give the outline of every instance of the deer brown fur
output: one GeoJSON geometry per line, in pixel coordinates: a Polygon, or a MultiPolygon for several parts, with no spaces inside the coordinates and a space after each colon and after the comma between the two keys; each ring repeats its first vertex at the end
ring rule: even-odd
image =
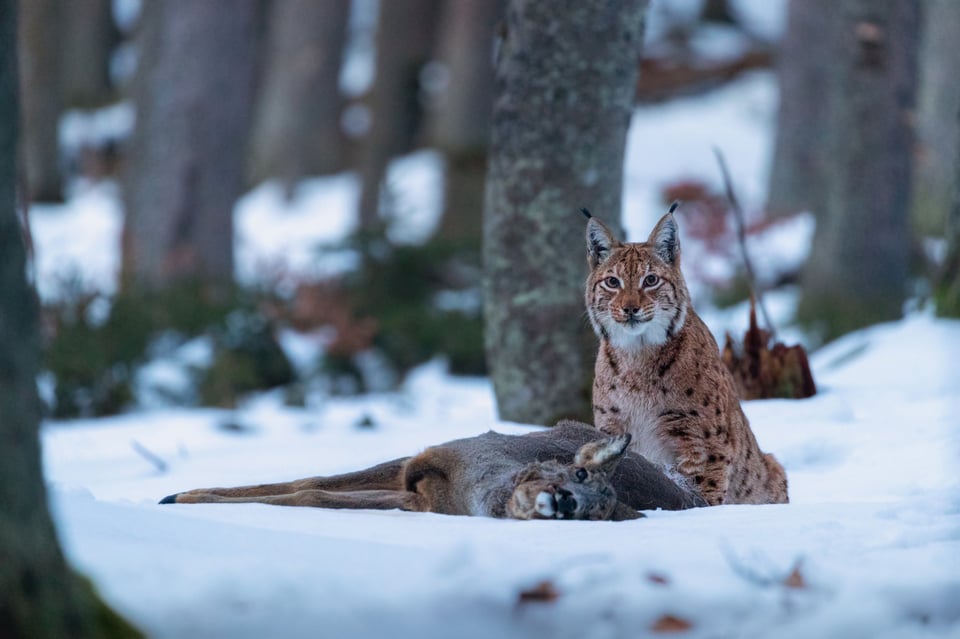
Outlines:
{"type": "Polygon", "coordinates": [[[357,509],[396,509],[434,513],[524,519],[632,519],[642,516],[636,511],[659,508],[674,510],[706,504],[694,493],[685,491],[639,454],[627,452],[630,436],[609,437],[585,424],[565,420],[552,429],[521,435],[508,435],[492,432],[435,446],[415,456],[393,460],[359,471],[334,476],[310,478],[281,483],[229,488],[195,489],[166,497],[160,503],[261,503],[278,505],[357,509]]]}

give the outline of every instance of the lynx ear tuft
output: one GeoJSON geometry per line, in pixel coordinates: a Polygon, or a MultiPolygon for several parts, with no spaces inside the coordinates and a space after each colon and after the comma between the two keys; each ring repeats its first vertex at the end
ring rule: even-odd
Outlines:
{"type": "Polygon", "coordinates": [[[607,227],[596,218],[591,216],[588,221],[587,225],[586,234],[588,254],[588,262],[591,268],[595,268],[604,262],[608,259],[612,251],[619,243],[613,236],[607,227]]]}
{"type": "Polygon", "coordinates": [[[649,236],[648,241],[654,248],[657,255],[665,262],[670,265],[675,265],[679,262],[680,254],[680,247],[678,227],[673,213],[678,203],[674,203],[669,212],[661,218],[649,236]]]}

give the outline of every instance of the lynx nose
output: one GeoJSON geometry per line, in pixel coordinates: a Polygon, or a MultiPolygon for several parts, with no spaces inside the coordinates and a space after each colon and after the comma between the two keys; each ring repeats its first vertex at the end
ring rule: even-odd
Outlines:
{"type": "Polygon", "coordinates": [[[571,515],[576,511],[577,503],[573,495],[570,491],[561,488],[556,491],[557,509],[563,515],[571,515]]]}
{"type": "Polygon", "coordinates": [[[627,315],[633,316],[639,314],[641,310],[639,307],[623,307],[623,312],[627,315]]]}

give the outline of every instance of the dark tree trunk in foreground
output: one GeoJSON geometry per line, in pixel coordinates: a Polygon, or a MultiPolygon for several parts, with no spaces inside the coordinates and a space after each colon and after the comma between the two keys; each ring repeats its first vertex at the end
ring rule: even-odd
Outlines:
{"type": "Polygon", "coordinates": [[[829,166],[825,176],[826,206],[816,231],[812,252],[803,276],[803,288],[798,317],[828,340],[869,324],[899,318],[906,297],[910,240],[909,210],[913,141],[910,115],[914,106],[920,5],[912,0],[848,0],[837,5],[834,17],[838,24],[837,54],[822,95],[828,109],[829,166]]]}
{"type": "Polygon", "coordinates": [[[16,209],[17,76],[15,47],[16,20],[13,0],[0,0],[0,633],[6,639],[46,639],[138,636],[135,632],[99,601],[88,583],[71,572],[62,555],[49,512],[42,474],[38,431],[41,410],[35,381],[39,370],[39,346],[37,301],[26,280],[26,256],[16,209]]]}
{"type": "Polygon", "coordinates": [[[442,0],[392,0],[380,3],[376,41],[376,67],[374,83],[370,97],[371,128],[362,144],[360,163],[360,173],[362,188],[359,206],[359,224],[362,229],[376,229],[380,224],[380,192],[386,169],[390,159],[411,149],[421,124],[420,72],[433,53],[436,36],[436,28],[442,0]]]}
{"type": "Polygon", "coordinates": [[[586,275],[584,220],[578,209],[584,206],[619,228],[625,139],[633,104],[643,32],[644,1],[567,3],[559,0],[512,0],[508,6],[505,38],[500,49],[484,219],[484,275],[486,348],[501,419],[551,425],[557,418],[589,416],[595,346],[584,319],[583,287],[586,275]]]}
{"type": "Polygon", "coordinates": [[[441,31],[439,57],[447,66],[449,79],[441,105],[432,123],[431,142],[445,154],[446,164],[444,208],[437,236],[444,241],[463,242],[480,249],[481,223],[494,90],[494,70],[493,51],[497,24],[504,17],[506,0],[450,0],[447,4],[441,31]]]}
{"type": "Polygon", "coordinates": [[[343,169],[342,137],[340,131],[340,115],[342,100],[339,88],[339,77],[347,31],[350,0],[279,0],[269,4],[269,21],[262,86],[256,110],[251,143],[251,177],[254,184],[271,177],[282,178],[289,186],[305,176],[328,174],[343,169]]]}
{"type": "Polygon", "coordinates": [[[58,202],[63,200],[63,187],[59,152],[58,125],[62,106],[61,57],[60,43],[63,5],[57,0],[29,0],[23,1],[18,33],[22,79],[23,147],[24,166],[29,200],[41,202],[58,202]]]}
{"type": "MultiPolygon", "coordinates": [[[[954,162],[954,183],[952,199],[952,203],[948,211],[945,227],[947,244],[947,252],[942,271],[936,284],[937,311],[938,315],[960,318],[960,144],[958,146],[954,162]]],[[[958,127],[960,129],[960,107],[957,111],[958,127]]]]}
{"type": "Polygon", "coordinates": [[[960,65],[960,3],[953,0],[928,0],[924,3],[923,32],[920,55],[917,115],[917,147],[911,215],[914,228],[922,234],[938,236],[942,234],[947,212],[950,208],[953,189],[953,167],[960,143],[960,128],[957,121],[957,113],[960,108],[960,82],[956,81],[960,65]]]}
{"type": "Polygon", "coordinates": [[[217,284],[229,284],[233,275],[233,207],[243,188],[246,139],[253,95],[256,0],[168,0],[143,4],[141,57],[134,89],[138,121],[128,156],[124,195],[126,213],[123,265],[125,282],[161,287],[178,280],[198,279],[217,284]]]}
{"type": "Polygon", "coordinates": [[[70,0],[61,3],[63,24],[63,40],[61,44],[63,71],[63,96],[65,105],[88,108],[102,106],[113,97],[109,70],[111,53],[118,39],[118,34],[113,22],[111,0],[70,0]]]}
{"type": "Polygon", "coordinates": [[[769,187],[768,210],[774,216],[806,210],[813,211],[820,219],[825,207],[824,177],[828,169],[826,129],[827,125],[827,111],[823,91],[835,57],[833,47],[837,39],[833,34],[838,25],[836,10],[837,4],[831,0],[790,0],[788,11],[788,22],[778,58],[778,76],[780,88],[780,101],[769,187]]]}

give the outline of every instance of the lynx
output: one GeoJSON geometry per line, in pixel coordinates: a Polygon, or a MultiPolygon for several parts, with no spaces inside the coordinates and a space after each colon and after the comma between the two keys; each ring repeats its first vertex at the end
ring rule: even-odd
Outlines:
{"type": "Polygon", "coordinates": [[[652,231],[646,243],[619,242],[605,225],[584,210],[588,218],[586,234],[590,273],[586,285],[585,300],[589,319],[601,343],[596,360],[593,399],[595,426],[609,435],[632,434],[632,449],[658,465],[689,488],[698,492],[709,505],[740,503],[787,503],[787,481],[784,469],[772,455],[762,453],[740,406],[732,377],[721,361],[717,343],[693,307],[680,267],[680,243],[673,205],[652,231]]]}
{"type": "Polygon", "coordinates": [[[159,503],[234,503],[253,502],[278,505],[355,509],[397,509],[445,514],[524,519],[628,520],[643,516],[637,511],[660,508],[674,510],[704,505],[696,495],[682,489],[645,458],[627,450],[631,437],[628,433],[609,438],[588,425],[565,420],[550,430],[514,436],[492,432],[431,447],[412,457],[397,459],[355,472],[326,477],[315,477],[282,483],[232,488],[196,489],[168,496],[159,503]]]}

